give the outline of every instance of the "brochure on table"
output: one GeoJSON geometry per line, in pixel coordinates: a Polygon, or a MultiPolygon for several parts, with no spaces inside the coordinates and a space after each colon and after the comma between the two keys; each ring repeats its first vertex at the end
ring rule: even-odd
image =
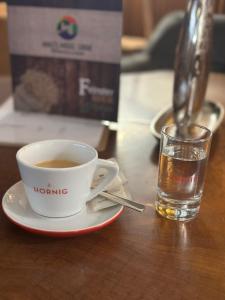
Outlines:
{"type": "MultiPolygon", "coordinates": [[[[23,134],[18,133],[19,128],[27,128],[26,136],[31,136],[33,129],[37,138],[45,138],[43,127],[54,136],[58,136],[60,128],[61,136],[65,128],[54,124],[54,120],[60,123],[71,124],[70,118],[64,120],[62,116],[74,117],[79,127],[83,124],[92,131],[97,125],[104,129],[100,121],[93,121],[94,119],[99,120],[117,121],[121,46],[122,10],[122,0],[80,0],[76,1],[68,0],[8,0],[8,28],[12,75],[13,99],[15,110],[11,121],[4,123],[11,128],[18,123],[16,130],[16,139],[25,138],[23,134]],[[21,114],[21,112],[30,112],[30,116],[21,114]],[[49,120],[47,115],[52,116],[49,120]]],[[[67,133],[71,129],[66,128],[67,133]]]]}

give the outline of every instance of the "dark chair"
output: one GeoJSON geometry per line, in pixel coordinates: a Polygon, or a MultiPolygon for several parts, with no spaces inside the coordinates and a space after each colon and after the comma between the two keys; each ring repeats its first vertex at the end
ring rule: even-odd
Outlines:
{"type": "MultiPolygon", "coordinates": [[[[151,70],[168,69],[173,69],[175,56],[175,51],[178,39],[180,29],[184,15],[184,12],[175,12],[164,17],[150,37],[145,49],[141,52],[128,56],[123,57],[121,63],[121,72],[134,72],[151,70]]],[[[212,46],[211,69],[212,71],[225,73],[225,15],[215,15],[214,18],[213,43],[212,46]]]]}

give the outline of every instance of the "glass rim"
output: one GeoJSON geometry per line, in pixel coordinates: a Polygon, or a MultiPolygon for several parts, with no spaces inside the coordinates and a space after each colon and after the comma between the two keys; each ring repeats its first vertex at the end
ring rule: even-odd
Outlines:
{"type": "Polygon", "coordinates": [[[194,143],[205,142],[209,140],[212,136],[212,131],[206,127],[198,124],[193,123],[193,124],[189,125],[192,126],[197,127],[205,130],[208,134],[208,136],[204,138],[190,139],[192,138],[185,138],[183,139],[178,137],[174,137],[164,131],[168,128],[177,127],[177,125],[176,124],[172,124],[163,126],[161,130],[161,135],[162,133],[169,138],[174,141],[177,141],[185,143],[194,143]]]}

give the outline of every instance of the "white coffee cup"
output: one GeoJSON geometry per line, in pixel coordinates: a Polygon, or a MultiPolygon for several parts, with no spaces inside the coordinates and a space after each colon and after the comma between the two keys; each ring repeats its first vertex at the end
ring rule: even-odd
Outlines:
{"type": "Polygon", "coordinates": [[[71,140],[46,140],[29,144],[23,147],[17,152],[16,157],[20,173],[28,200],[33,210],[38,214],[49,217],[66,217],[78,213],[85,206],[87,201],[93,198],[107,188],[107,187],[118,174],[118,168],[116,164],[109,161],[98,159],[98,154],[96,150],[90,146],[86,144],[71,140]],[[78,166],[66,168],[48,168],[35,166],[39,163],[50,160],[69,160],[79,162],[78,166]],[[91,185],[95,171],[99,168],[103,168],[107,169],[107,174],[99,184],[92,190],[91,185]]]}

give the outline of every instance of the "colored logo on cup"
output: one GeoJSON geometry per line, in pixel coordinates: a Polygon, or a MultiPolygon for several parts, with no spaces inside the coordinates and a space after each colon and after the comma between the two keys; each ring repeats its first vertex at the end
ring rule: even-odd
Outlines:
{"type": "Polygon", "coordinates": [[[75,18],[74,18],[70,16],[65,16],[58,22],[57,27],[57,31],[60,37],[64,38],[62,39],[70,40],[74,38],[78,33],[78,26],[76,21],[75,18]]]}

